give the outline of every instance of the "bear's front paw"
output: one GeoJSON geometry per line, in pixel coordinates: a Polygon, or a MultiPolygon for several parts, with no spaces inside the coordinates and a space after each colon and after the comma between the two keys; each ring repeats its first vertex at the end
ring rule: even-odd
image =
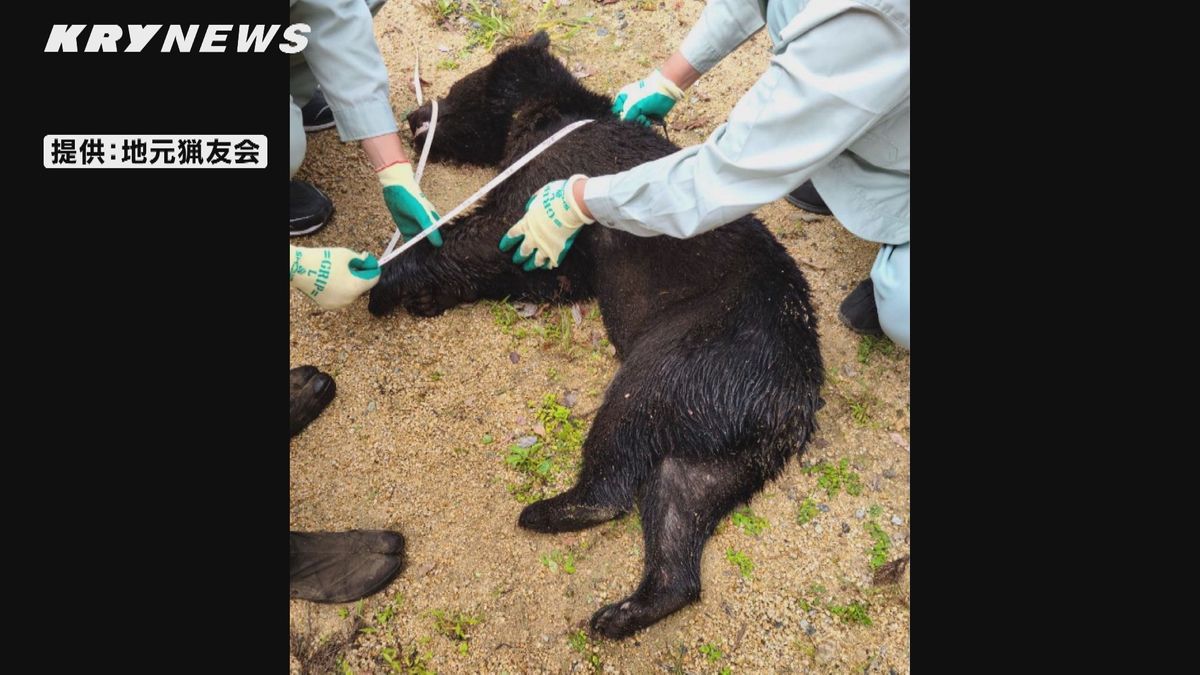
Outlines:
{"type": "Polygon", "coordinates": [[[458,304],[459,296],[450,289],[442,289],[426,286],[414,286],[406,284],[404,278],[399,275],[389,278],[386,274],[384,278],[371,292],[368,309],[374,316],[384,316],[400,306],[414,316],[427,317],[437,316],[458,304]]]}
{"type": "Polygon", "coordinates": [[[442,304],[437,297],[435,293],[425,290],[406,294],[404,300],[404,306],[407,311],[414,316],[427,317],[439,316],[449,307],[442,304]]]}

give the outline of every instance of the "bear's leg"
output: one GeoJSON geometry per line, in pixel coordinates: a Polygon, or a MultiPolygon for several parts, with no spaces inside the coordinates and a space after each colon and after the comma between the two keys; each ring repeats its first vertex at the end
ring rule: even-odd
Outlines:
{"type": "Polygon", "coordinates": [[[614,380],[583,445],[583,462],[577,484],[562,494],[529,505],[521,513],[518,523],[521,527],[540,532],[560,532],[580,530],[611,520],[632,509],[636,490],[651,470],[654,460],[644,428],[639,428],[636,421],[642,419],[631,413],[634,398],[624,396],[628,387],[623,376],[626,370],[622,368],[614,380]]]}
{"type": "Polygon", "coordinates": [[[475,211],[454,221],[443,230],[444,246],[437,250],[425,241],[384,266],[380,280],[370,293],[369,310],[374,316],[384,316],[400,306],[415,316],[434,317],[461,303],[473,302],[480,298],[564,302],[588,299],[592,294],[589,285],[590,267],[584,264],[574,264],[548,271],[525,272],[497,247],[500,236],[519,216],[506,215],[490,204],[485,204],[475,211]]]}
{"type": "Polygon", "coordinates": [[[748,458],[686,459],[668,457],[663,459],[646,485],[641,502],[645,557],[643,578],[638,588],[627,598],[599,609],[590,620],[593,632],[611,639],[624,638],[699,599],[701,590],[700,565],[703,548],[718,522],[738,504],[749,499],[764,483],[763,477],[752,466],[748,458]]]}

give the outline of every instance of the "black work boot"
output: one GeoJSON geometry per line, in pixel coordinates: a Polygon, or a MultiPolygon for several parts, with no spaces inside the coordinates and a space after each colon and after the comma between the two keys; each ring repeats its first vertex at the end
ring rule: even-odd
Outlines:
{"type": "Polygon", "coordinates": [[[325,226],[334,212],[333,202],[323,193],[312,185],[304,181],[292,180],[290,184],[290,236],[293,237],[313,233],[325,226]]]}
{"type": "Polygon", "coordinates": [[[404,538],[399,533],[382,530],[354,530],[345,532],[290,532],[290,594],[292,598],[327,603],[349,602],[375,593],[383,589],[397,574],[403,566],[404,538]]]}
{"type": "Polygon", "coordinates": [[[879,319],[874,293],[873,281],[868,278],[860,283],[855,289],[850,292],[840,305],[839,312],[839,319],[855,333],[880,337],[883,333],[879,319]]]}
{"type": "Polygon", "coordinates": [[[290,415],[291,437],[297,435],[326,408],[336,394],[336,387],[332,378],[311,366],[303,366],[290,370],[290,415]]]}
{"type": "Polygon", "coordinates": [[[322,90],[318,87],[310,100],[301,110],[304,131],[310,133],[330,128],[335,126],[335,120],[331,109],[322,90]]]}
{"type": "Polygon", "coordinates": [[[800,208],[813,213],[823,215],[832,215],[832,213],[828,208],[823,200],[817,192],[811,181],[808,181],[785,197],[788,202],[800,208]]]}

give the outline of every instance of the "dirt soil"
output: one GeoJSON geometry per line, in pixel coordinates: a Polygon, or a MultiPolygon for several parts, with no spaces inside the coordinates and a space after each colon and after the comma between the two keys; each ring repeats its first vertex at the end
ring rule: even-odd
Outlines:
{"type": "MultiPolygon", "coordinates": [[[[864,341],[837,322],[838,303],[869,271],[877,246],[853,237],[832,217],[814,216],[779,200],[756,212],[791,253],[813,286],[828,377],[818,435],[807,451],[751,502],[754,519],[726,520],[704,550],[702,600],[623,642],[592,640],[579,632],[596,609],[633,591],[642,570],[642,536],[636,516],[568,536],[534,534],[516,528],[521,504],[511,489],[526,478],[505,461],[513,444],[545,434],[531,405],[554,393],[585,425],[617,368],[594,302],[570,311],[519,306],[526,318],[493,303],[479,302],[428,320],[401,314],[377,320],[367,312],[365,297],[341,312],[323,313],[298,293],[290,293],[291,366],[312,364],[336,378],[338,397],[290,447],[290,525],[293,530],[395,529],[408,538],[407,568],[386,590],[359,603],[326,606],[291,600],[291,672],[588,672],[909,672],[909,576],[904,568],[875,584],[875,568],[909,553],[909,356],[886,341],[864,341]]],[[[510,35],[521,40],[539,23],[551,29],[556,51],[591,89],[611,95],[658,64],[678,45],[705,5],[697,0],[640,1],[550,0],[500,4],[510,35]]],[[[473,27],[450,1],[447,21],[416,2],[393,0],[375,17],[376,36],[391,74],[392,103],[399,119],[417,104],[409,83],[418,49],[426,95],[443,95],[455,80],[491,61],[484,47],[466,50],[473,27]]],[[[336,217],[324,231],[294,242],[309,246],[342,246],[381,253],[393,229],[370,166],[356,144],[343,144],[332,130],[309,135],[307,157],[298,177],[323,189],[336,204],[336,217]]],[[[682,146],[703,142],[768,64],[769,40],[762,32],[701,79],[668,118],[670,139],[682,146]]],[[[496,174],[494,170],[430,164],[422,181],[425,192],[444,212],[496,174]]],[[[550,487],[555,492],[572,484],[569,473],[550,487]]]]}

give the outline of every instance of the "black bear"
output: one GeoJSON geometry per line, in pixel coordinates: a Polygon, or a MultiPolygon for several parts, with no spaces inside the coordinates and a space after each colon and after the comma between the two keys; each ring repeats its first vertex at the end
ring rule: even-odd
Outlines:
{"type": "MultiPolygon", "coordinates": [[[[549,37],[539,32],[528,43],[502,51],[490,65],[463,78],[441,99],[431,159],[505,167],[556,131],[579,119],[595,119],[558,142],[488,195],[475,209],[442,229],[444,247],[419,246],[385,266],[380,283],[371,291],[369,311],[380,316],[400,305],[415,315],[434,316],[457,304],[483,298],[562,302],[597,298],[609,338],[621,363],[583,445],[583,463],[576,485],[560,495],[526,506],[518,525],[539,532],[571,532],[614,519],[639,505],[644,531],[645,564],[641,584],[628,598],[598,609],[590,622],[594,632],[610,638],[624,637],[699,599],[702,548],[721,518],[754,495],[802,450],[814,431],[824,373],[808,284],[793,260],[759,220],[750,215],[694,238],[640,237],[596,224],[583,228],[559,269],[524,272],[497,248],[501,235],[524,214],[526,202],[544,183],[579,173],[596,176],[618,172],[679,149],[652,130],[611,116],[611,100],[585,89],[549,51],[549,37]]],[[[431,111],[428,103],[407,117],[419,144],[431,111]]]]}

